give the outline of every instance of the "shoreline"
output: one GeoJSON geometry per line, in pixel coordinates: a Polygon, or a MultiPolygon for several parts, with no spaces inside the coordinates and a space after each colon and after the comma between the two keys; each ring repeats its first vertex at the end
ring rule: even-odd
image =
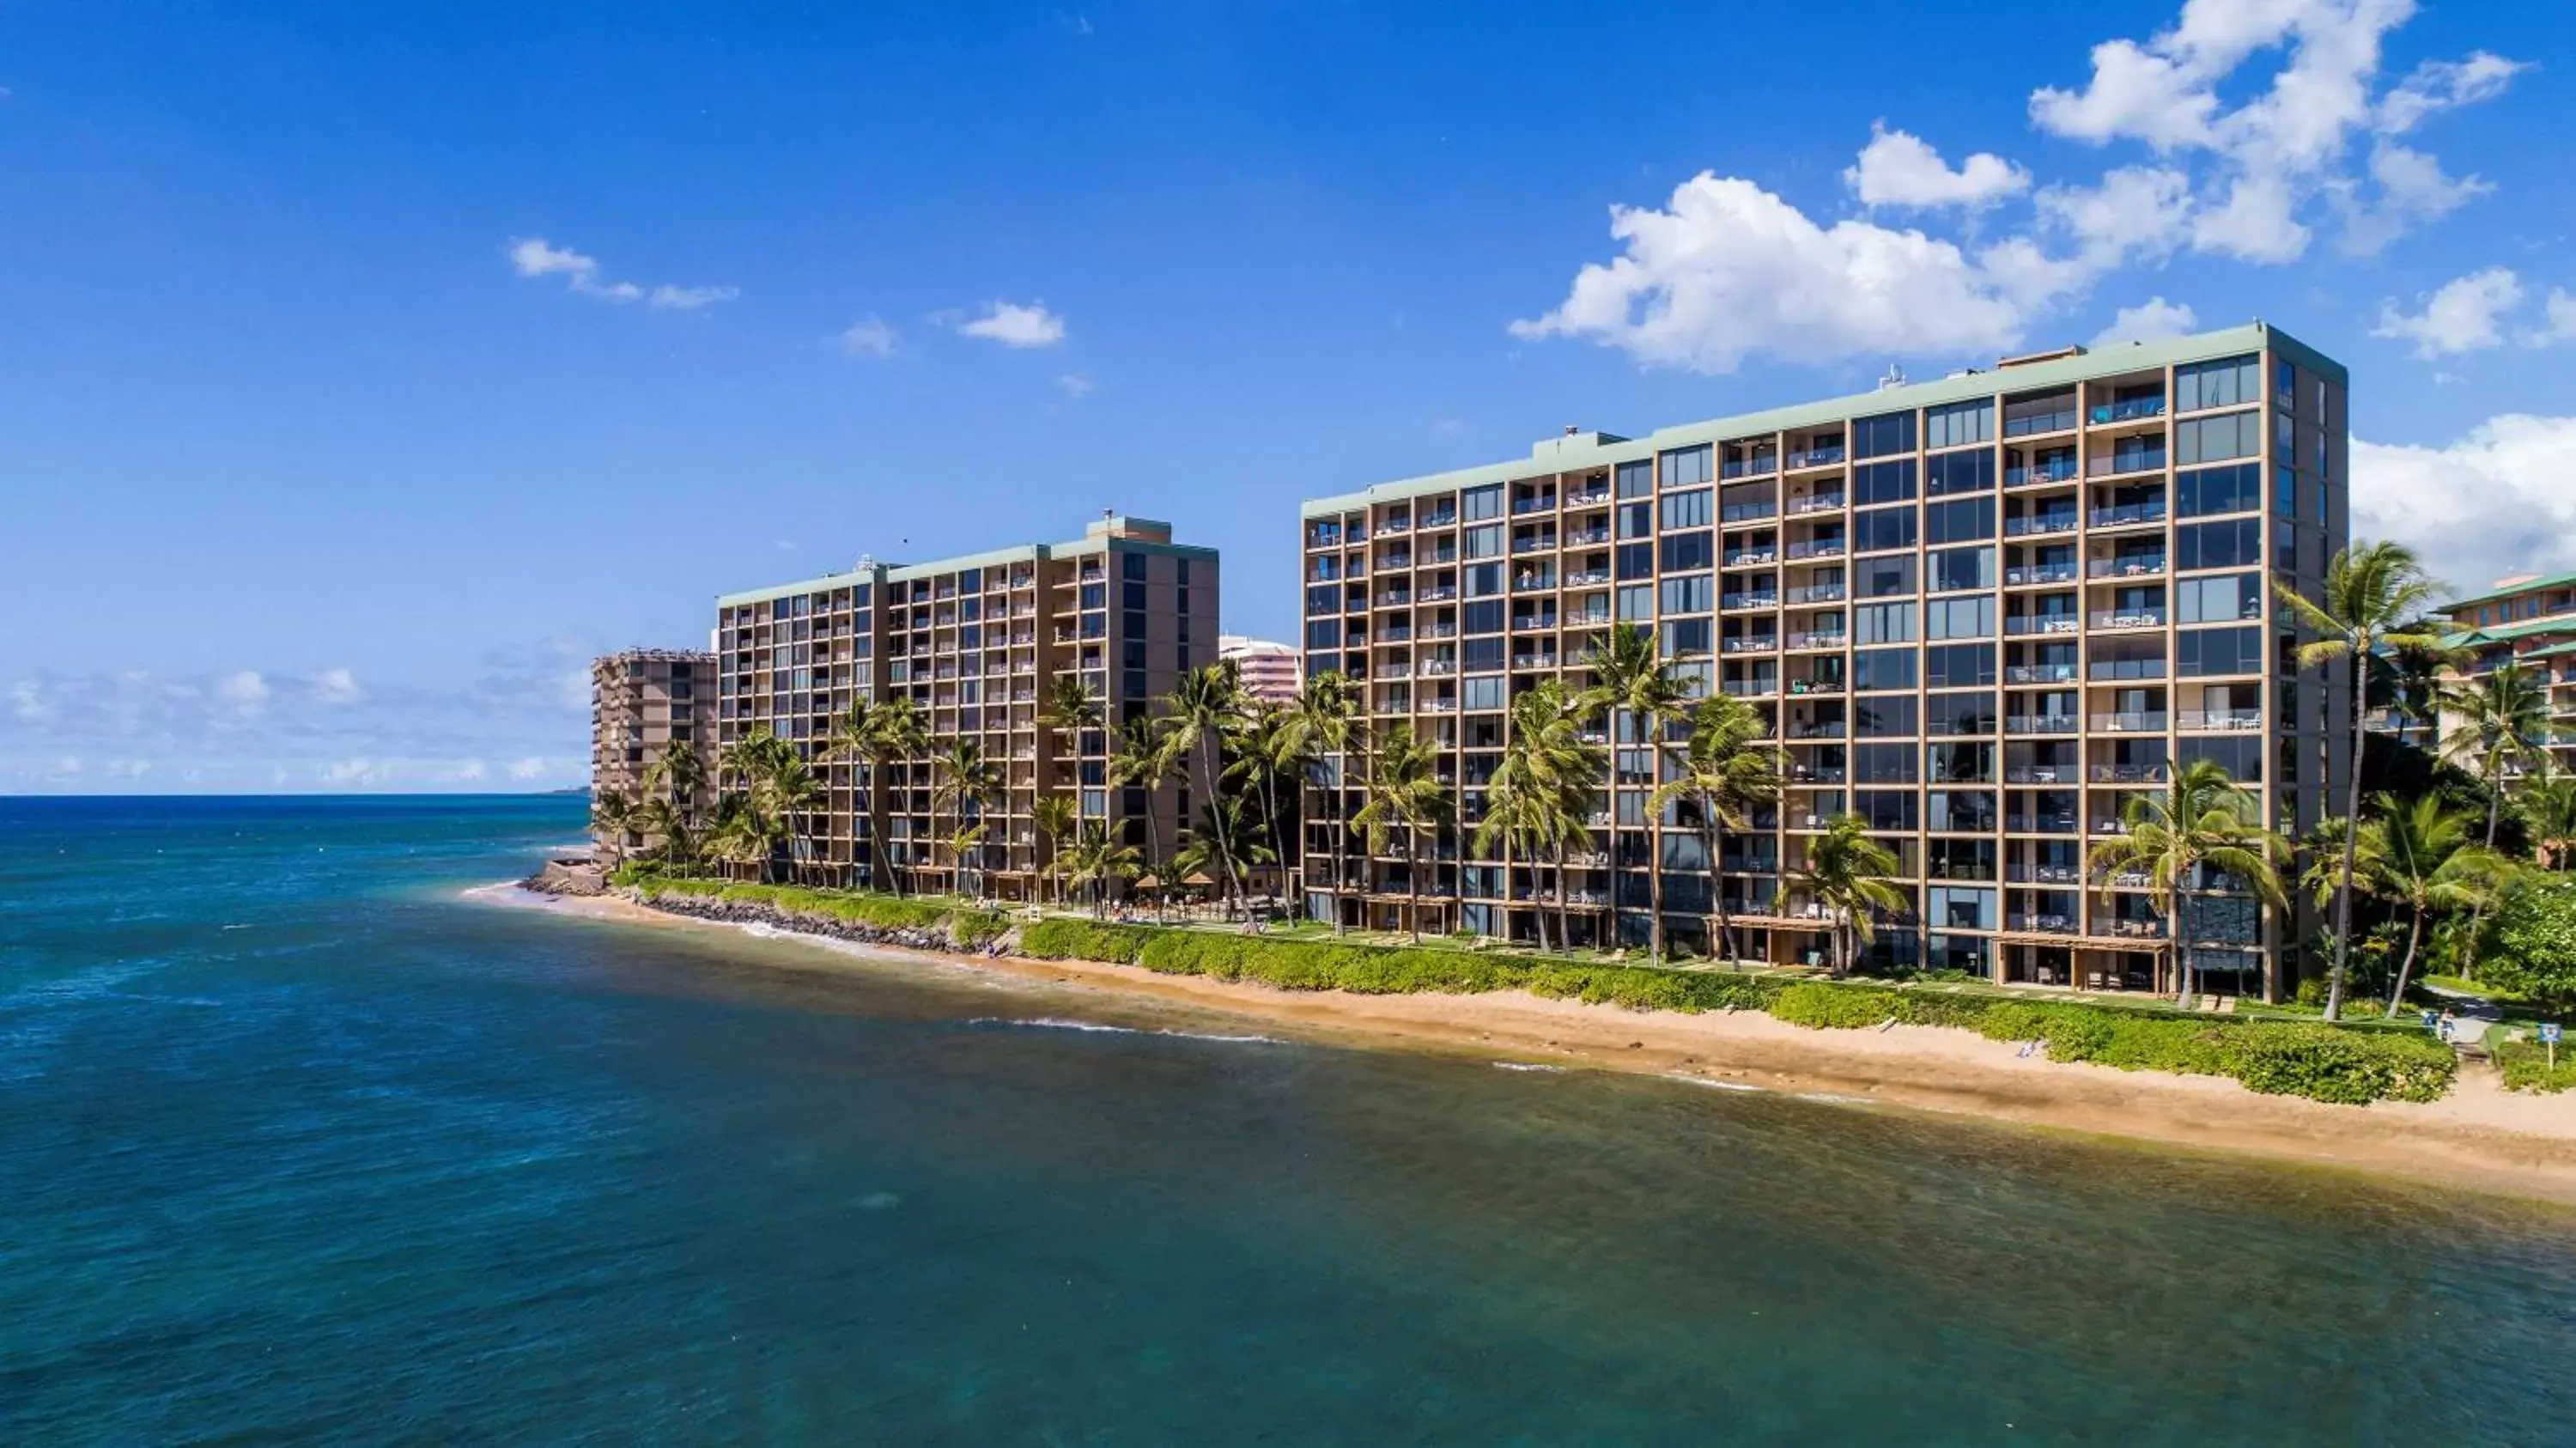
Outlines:
{"type": "MultiPolygon", "coordinates": [[[[2091,1137],[2352,1170],[2437,1185],[2576,1205],[2576,1093],[2547,1096],[2507,1092],[2491,1073],[2465,1074],[2440,1102],[2344,1106],[2252,1092],[2233,1080],[2060,1062],[1964,1030],[1909,1024],[1873,1030],[1812,1030],[1757,1012],[1684,1014],[1544,999],[1524,992],[1392,995],[1292,991],[1105,963],[921,950],[840,940],[777,925],[756,934],[806,946],[813,970],[848,969],[854,957],[882,964],[926,963],[1097,995],[1111,1002],[1179,1007],[1294,1028],[1298,1039],[1376,1049],[1407,1049],[1510,1065],[1541,1065],[1647,1074],[1707,1088],[1766,1092],[1841,1104],[1883,1105],[2091,1137]]],[[[466,891],[467,898],[626,925],[743,933],[744,925],[657,910],[617,895],[574,897],[539,894],[508,882],[466,891]]]]}

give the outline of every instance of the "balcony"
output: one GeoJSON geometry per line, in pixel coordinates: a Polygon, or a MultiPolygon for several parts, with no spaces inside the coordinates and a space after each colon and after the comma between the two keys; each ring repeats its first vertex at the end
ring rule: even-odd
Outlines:
{"type": "Polygon", "coordinates": [[[2182,710],[2179,715],[2179,725],[2182,730],[2238,732],[2259,729],[2263,726],[2260,709],[2227,709],[2223,710],[2182,710]]]}
{"type": "Polygon", "coordinates": [[[1611,581],[1610,571],[1605,568],[1596,568],[1569,572],[1563,576],[1567,587],[1579,587],[1605,585],[1611,581]]]}
{"type": "Polygon", "coordinates": [[[1557,585],[1552,569],[1515,575],[1511,591],[1518,593],[1553,591],[1557,585]]]}
{"type": "Polygon", "coordinates": [[[2097,456],[2086,459],[2085,474],[2088,478],[2119,476],[2164,470],[2166,463],[2166,453],[2159,449],[2116,452],[2109,456],[2097,456]]]}
{"type": "Polygon", "coordinates": [[[2045,714],[2036,716],[2007,716],[2005,733],[2015,735],[2070,735],[2078,732],[2079,716],[2068,714],[2045,714]]]}
{"type": "Polygon", "coordinates": [[[2079,475],[2078,464],[2071,458],[2008,468],[2004,469],[2004,484],[2007,488],[2074,481],[2079,475]]]}
{"type": "Polygon", "coordinates": [[[1512,542],[1512,553],[1521,554],[1556,550],[1557,544],[1553,535],[1536,535],[1534,536],[1515,538],[1512,542]]]}
{"type": "Polygon", "coordinates": [[[1794,606],[1841,601],[1847,597],[1847,585],[1834,583],[1830,584],[1818,584],[1789,588],[1786,595],[1789,603],[1794,606]]]}
{"type": "Polygon", "coordinates": [[[1420,626],[1419,635],[1426,639],[1444,639],[1456,637],[1458,625],[1440,621],[1420,626]]]}
{"type": "Polygon", "coordinates": [[[1596,484],[1579,490],[1569,491],[1565,496],[1566,507],[1575,508],[1607,503],[1611,495],[1608,485],[1596,484]]]}
{"type": "Polygon", "coordinates": [[[1847,450],[1841,444],[1793,451],[1787,455],[1787,466],[1793,470],[1835,466],[1845,462],[1847,450]]]}
{"type": "Polygon", "coordinates": [[[2074,931],[2074,921],[2071,916],[2061,913],[2030,913],[2014,912],[2007,915],[2007,929],[2021,933],[2068,934],[2074,931]]]}
{"type": "Polygon", "coordinates": [[[2167,675],[2167,660],[2162,657],[2102,660],[2090,663],[2085,674],[2089,681],[2112,682],[2164,679],[2167,675]]]}
{"type": "Polygon", "coordinates": [[[1511,660],[1511,670],[1516,671],[1552,670],[1558,667],[1558,655],[1551,653],[1542,654],[1515,654],[1511,660]]]}
{"type": "Polygon", "coordinates": [[[1839,785],[1846,780],[1846,770],[1840,766],[1804,766],[1792,765],[1788,772],[1789,781],[1796,785],[1839,785]]]}
{"type": "Polygon", "coordinates": [[[1410,526],[1408,519],[1397,517],[1381,521],[1376,530],[1380,536],[1406,533],[1410,526]]]}
{"type": "Polygon", "coordinates": [[[2078,526],[2078,515],[2072,511],[2066,511],[2005,518],[2003,531],[2007,537],[2045,536],[2074,532],[2078,526]]]}
{"type": "Polygon", "coordinates": [[[1847,541],[1841,538],[1831,538],[1801,541],[1788,544],[1785,556],[1791,561],[1833,559],[1847,556],[1847,541]]]}
{"type": "Polygon", "coordinates": [[[2092,509],[2088,517],[2089,526],[2099,529],[2121,527],[2160,522],[2168,515],[2163,501],[2092,509]]]}
{"type": "Polygon", "coordinates": [[[1412,677],[1413,667],[1410,663],[1398,662],[1378,666],[1373,672],[1373,677],[1380,680],[1406,679],[1412,677]]]}
{"type": "Polygon", "coordinates": [[[1789,732],[1789,737],[1802,740],[1838,740],[1847,737],[1848,721],[1836,719],[1793,724],[1789,732]]]}
{"type": "Polygon", "coordinates": [[[2005,633],[2009,636],[2072,634],[2078,630],[2078,619],[2071,613],[2008,616],[2005,620],[2005,633]]]}
{"type": "Polygon", "coordinates": [[[1721,466],[1720,475],[1724,480],[1768,476],[1777,471],[1779,459],[1777,454],[1761,454],[1749,459],[1725,461],[1721,466]]]}
{"type": "Polygon", "coordinates": [[[1754,591],[1722,594],[1720,600],[1721,611],[1767,608],[1777,607],[1781,596],[1775,591],[1754,591]]]}
{"type": "Polygon", "coordinates": [[[2026,586],[2075,581],[2080,575],[2076,565],[2070,562],[2008,567],[2005,571],[2006,586],[2026,586]]]}
{"type": "Polygon", "coordinates": [[[1421,601],[1430,602],[1453,600],[1458,596],[1458,590],[1452,585],[1437,585],[1419,589],[1416,595],[1421,601]]]}
{"type": "Polygon", "coordinates": [[[2140,608],[2127,610],[2094,611],[2088,615],[2088,624],[2093,630],[2114,631],[2163,627],[2167,616],[2163,608],[2140,608]]]}
{"type": "Polygon", "coordinates": [[[1811,678],[1790,681],[1788,692],[1794,696],[1839,696],[1847,690],[1846,681],[1832,678],[1811,678]]]}
{"type": "Polygon", "coordinates": [[[2066,834],[2077,834],[2077,817],[2071,813],[2037,813],[2033,814],[2009,814],[2004,818],[2007,833],[2066,834]]]}
{"type": "Polygon", "coordinates": [[[1774,696],[1778,691],[1776,681],[1761,679],[1748,680],[1726,680],[1721,682],[1720,689],[1726,695],[1741,698],[1760,698],[1774,696]]]}
{"type": "Polygon", "coordinates": [[[1435,512],[1424,516],[1420,522],[1420,526],[1426,529],[1446,528],[1456,523],[1456,513],[1451,510],[1435,512]]]}
{"type": "Polygon", "coordinates": [[[2147,764],[2097,764],[2089,767],[2090,781],[2097,784],[2151,784],[2164,782],[2168,777],[2168,766],[2162,762],[2147,764]]]}
{"type": "Polygon", "coordinates": [[[2005,783],[2019,785],[2052,784],[2066,784],[2075,782],[2076,767],[2071,765],[2013,765],[2005,769],[2005,783]]]}
{"type": "Polygon", "coordinates": [[[2081,419],[2071,392],[2061,398],[2037,399],[2021,404],[2007,403],[2002,435],[2010,438],[2074,429],[2081,419]],[[2016,406],[2024,409],[2015,415],[2016,406]]]}
{"type": "Polygon", "coordinates": [[[1775,518],[1779,515],[1778,504],[1768,501],[1760,501],[1727,505],[1720,510],[1720,523],[1726,525],[1775,518]]]}
{"type": "Polygon", "coordinates": [[[2088,421],[2096,427],[2159,417],[2165,413],[2165,399],[2161,396],[2138,398],[2107,405],[2098,405],[2088,409],[2088,421]]]}
{"type": "Polygon", "coordinates": [[[1388,590],[1377,595],[1375,600],[1378,607],[1401,607],[1408,606],[1412,599],[1411,593],[1405,590],[1388,590]]]}
{"type": "Polygon", "coordinates": [[[2092,937],[2136,940],[2148,942],[2161,941],[2166,933],[2162,921],[2129,919],[2094,921],[2086,933],[2092,937]]]}
{"type": "Polygon", "coordinates": [[[2006,683],[2019,685],[2071,682],[2077,677],[2076,665],[2047,663],[2008,666],[2005,671],[2006,683]]]}
{"type": "Polygon", "coordinates": [[[2092,579],[2149,577],[2164,575],[2168,559],[2162,554],[2088,560],[2085,572],[2092,579]]]}
{"type": "Polygon", "coordinates": [[[1721,652],[1727,654],[1776,652],[1780,644],[1777,635],[1754,635],[1723,638],[1721,642],[1721,652]]]}
{"type": "Polygon", "coordinates": [[[1722,555],[1722,566],[1731,569],[1774,563],[1779,558],[1775,547],[1758,546],[1727,550],[1722,555]]]}
{"type": "Polygon", "coordinates": [[[1840,510],[1846,505],[1846,495],[1839,491],[1794,497],[1789,501],[1787,513],[1793,516],[1840,510]]]}
{"type": "Polygon", "coordinates": [[[1533,498],[1515,499],[1511,505],[1511,512],[1516,515],[1523,515],[1544,512],[1553,512],[1557,506],[1553,494],[1533,498]]]}
{"type": "Polygon", "coordinates": [[[1588,529],[1576,529],[1568,530],[1565,535],[1566,546],[1604,545],[1610,541],[1610,530],[1605,527],[1596,527],[1588,529]]]}
{"type": "Polygon", "coordinates": [[[1422,662],[1419,666],[1419,673],[1426,677],[1442,677],[1452,675],[1457,671],[1457,662],[1453,659],[1430,659],[1422,662]]]}
{"type": "Polygon", "coordinates": [[[1516,616],[1511,621],[1511,632],[1518,633],[1552,630],[1558,628],[1558,616],[1552,613],[1547,614],[1516,616]]]}
{"type": "Polygon", "coordinates": [[[2014,864],[2007,868],[2006,878],[2009,883],[2072,885],[2081,884],[2083,872],[2076,866],[2047,864],[2014,864]]]}
{"type": "Polygon", "coordinates": [[[2168,716],[2162,711],[2096,713],[2088,716],[2091,730],[2098,733],[2161,733],[2165,731],[2168,716]]]}
{"type": "Polygon", "coordinates": [[[1849,634],[1844,631],[1819,632],[1815,631],[1795,631],[1787,635],[1787,647],[1794,651],[1819,650],[1838,650],[1845,647],[1849,634]]]}

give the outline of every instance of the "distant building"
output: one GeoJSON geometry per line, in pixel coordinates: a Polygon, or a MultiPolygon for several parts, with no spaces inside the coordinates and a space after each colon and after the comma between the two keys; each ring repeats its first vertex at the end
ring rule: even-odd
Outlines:
{"type": "MultiPolygon", "coordinates": [[[[2447,640],[2465,656],[2452,678],[2476,679],[2511,663],[2525,669],[2547,692],[2552,721],[2576,717],[2576,572],[2547,575],[2524,574],[2499,580],[2488,591],[2452,602],[2444,610],[2460,628],[2447,640]]],[[[2372,723],[2421,744],[2432,745],[2432,729],[2391,709],[2373,713],[2372,723]]],[[[2560,767],[2576,766],[2576,735],[2553,739],[2550,752],[2560,767]]],[[[2457,721],[2441,719],[2440,732],[2446,736],[2457,721]]]]}
{"type": "Polygon", "coordinates": [[[712,652],[635,648],[596,659],[592,666],[592,789],[595,796],[617,791],[639,801],[643,797],[645,776],[675,739],[686,739],[711,764],[715,737],[716,667],[712,652]]]}
{"type": "Polygon", "coordinates": [[[1236,635],[1228,635],[1218,638],[1219,658],[1237,661],[1246,693],[1255,698],[1282,704],[1294,702],[1301,683],[1301,663],[1298,651],[1291,645],[1236,635]]]}
{"type": "Polygon", "coordinates": [[[718,598],[718,752],[764,729],[811,760],[826,789],[823,807],[787,847],[797,878],[887,888],[894,867],[917,887],[974,887],[1008,899],[1034,899],[1048,848],[1031,815],[1040,797],[1072,796],[1084,821],[1100,821],[1125,843],[1170,847],[1193,808],[1180,781],[1153,791],[1112,785],[1108,768],[1116,729],[1172,689],[1180,674],[1213,658],[1219,612],[1219,557],[1214,549],[1174,544],[1169,523],[1107,514],[1072,542],[1018,544],[959,558],[904,565],[864,562],[850,571],[718,598]],[[931,755],[900,765],[887,785],[889,837],[881,857],[868,836],[870,771],[863,762],[827,757],[833,719],[859,697],[879,701],[910,698],[931,735],[931,755]],[[972,740],[1001,775],[992,798],[962,811],[987,829],[963,862],[950,844],[961,810],[942,796],[939,757],[972,740]],[[1056,679],[1077,676],[1099,702],[1105,727],[1062,734],[1039,719],[1056,679]]]}

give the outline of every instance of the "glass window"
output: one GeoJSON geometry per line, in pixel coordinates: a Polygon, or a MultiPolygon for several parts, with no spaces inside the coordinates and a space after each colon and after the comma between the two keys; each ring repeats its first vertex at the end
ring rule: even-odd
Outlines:
{"type": "Polygon", "coordinates": [[[2177,621],[2185,624],[2234,622],[2261,617],[2261,575],[2256,572],[2179,580],[2174,587],[2177,621]]]}
{"type": "Polygon", "coordinates": [[[1852,700],[1855,736],[1862,738],[1910,738],[1916,734],[1916,699],[1911,693],[1885,697],[1852,700]]]}
{"type": "Polygon", "coordinates": [[[1934,599],[1926,605],[1926,637],[1932,639],[1957,638],[1987,639],[1995,636],[1995,600],[1990,596],[1934,599]]]}
{"type": "Polygon", "coordinates": [[[1854,784],[1916,784],[1917,746],[1910,743],[1855,744],[1850,751],[1850,777],[1854,784]]]}
{"type": "Polygon", "coordinates": [[[1851,470],[1852,503],[1861,506],[1912,500],[1916,495],[1916,472],[1914,459],[1908,459],[1858,466],[1851,470]]]}
{"type": "Polygon", "coordinates": [[[1617,535],[1621,540],[1650,537],[1653,530],[1653,504],[1641,503],[1621,504],[1616,511],[1617,535]]]}
{"type": "Polygon", "coordinates": [[[2182,677],[2256,673],[2263,670],[2264,631],[2258,627],[2186,630],[2177,635],[2177,671],[2182,677]]]}
{"type": "MultiPolygon", "coordinates": [[[[1957,930],[1992,930],[1996,928],[1996,892],[1992,890],[1948,885],[1933,885],[1926,889],[1925,921],[1928,926],[1957,930]]],[[[1976,830],[1992,828],[1990,815],[1982,824],[1935,824],[1933,828],[1976,830]]]]}
{"type": "Polygon", "coordinates": [[[1926,450],[1960,447],[1993,440],[1994,435],[1994,411],[1992,400],[1978,400],[1942,407],[1927,408],[1924,415],[1924,446],[1926,450]]]}
{"type": "Polygon", "coordinates": [[[1855,419],[1850,426],[1851,451],[1855,459],[1914,452],[1915,418],[1911,410],[1872,417],[1855,419]]]}
{"type": "Polygon", "coordinates": [[[1996,731],[1997,715],[1996,696],[1990,691],[1979,693],[1932,694],[1927,702],[1927,733],[1939,735],[1993,735],[1996,731]]]}
{"type": "Polygon", "coordinates": [[[2258,509],[2261,468],[2258,462],[2183,472],[2176,476],[2176,515],[2186,517],[2253,510],[2258,509]]]}
{"type": "Polygon", "coordinates": [[[1336,619],[1313,620],[1308,624],[1306,641],[1309,648],[1332,648],[1340,643],[1340,621],[1336,619]]]}
{"type": "Polygon", "coordinates": [[[1992,490],[1996,480],[1996,457],[1992,449],[1970,452],[1951,453],[1931,458],[1925,464],[1927,496],[1937,496],[1992,490]]]}
{"type": "Polygon", "coordinates": [[[1497,562],[1471,565],[1464,569],[1464,592],[1471,597],[1489,597],[1503,593],[1502,565],[1497,562]]]}
{"type": "Polygon", "coordinates": [[[1462,707],[1469,711],[1500,710],[1504,703],[1505,679],[1499,675],[1465,678],[1461,685],[1462,707]]]}
{"type": "Polygon", "coordinates": [[[1926,557],[1927,587],[1934,592],[1992,588],[1995,582],[1995,549],[1991,546],[1947,549],[1930,553],[1926,557]]]}
{"type": "Polygon", "coordinates": [[[1668,494],[1661,500],[1661,526],[1667,530],[1708,526],[1711,522],[1711,491],[1703,489],[1688,492],[1668,494]]]}
{"type": "Polygon", "coordinates": [[[1504,603],[1500,599],[1467,603],[1462,610],[1462,632],[1469,634],[1497,633],[1502,631],[1504,623],[1504,603]]]}
{"type": "Polygon", "coordinates": [[[1911,642],[1915,639],[1915,604],[1908,602],[1856,606],[1851,610],[1853,641],[1860,644],[1876,644],[1911,642]]]}
{"type": "Polygon", "coordinates": [[[1702,618],[1668,621],[1662,628],[1662,647],[1664,656],[1672,658],[1704,654],[1710,652],[1711,620],[1702,618]]]}
{"type": "Polygon", "coordinates": [[[1912,690],[1917,686],[1917,653],[1909,647],[1858,651],[1853,656],[1853,688],[1862,692],[1912,690]]]}
{"type": "Polygon", "coordinates": [[[2260,519],[2248,519],[2186,525],[2175,528],[2176,567],[2183,570],[2260,565],[2260,519]]]}
{"type": "Polygon", "coordinates": [[[1698,574],[1664,579],[1661,584],[1661,611],[1668,614],[1705,613],[1711,611],[1714,605],[1714,580],[1710,574],[1698,574]]]}
{"type": "Polygon", "coordinates": [[[1696,447],[1669,451],[1662,454],[1662,485],[1668,489],[1706,484],[1713,480],[1711,463],[1712,448],[1704,444],[1696,447]]]}
{"type": "Polygon", "coordinates": [[[2176,367],[2174,411],[2188,412],[2210,408],[2245,405],[2256,402],[2259,383],[2258,358],[2250,355],[2176,367]]]}
{"type": "Polygon", "coordinates": [[[1706,569],[1714,565],[1713,533],[1705,531],[1665,536],[1661,541],[1661,566],[1664,571],[1706,569]]]}
{"type": "Polygon", "coordinates": [[[1617,591],[1617,617],[1623,621],[1648,620],[1654,616],[1655,588],[1652,584],[1621,586],[1617,591]]]}
{"type": "Polygon", "coordinates": [[[1461,495],[1461,513],[1469,521],[1501,518],[1504,513],[1504,489],[1500,484],[1465,490],[1461,495]]]}
{"type": "Polygon", "coordinates": [[[1909,505],[1855,513],[1852,523],[1852,545],[1855,550],[1865,551],[1914,547],[1916,542],[1917,510],[1909,505]]]}
{"type": "Polygon", "coordinates": [[[1854,810],[1871,830],[1912,832],[1919,828],[1919,795],[1911,791],[1863,791],[1853,793],[1854,810]]]}
{"type": "Polygon", "coordinates": [[[1504,527],[1498,523],[1490,523],[1465,529],[1463,543],[1465,555],[1471,558],[1500,556],[1504,550],[1504,527]]]}
{"type": "Polygon", "coordinates": [[[2294,463],[2296,459],[2295,429],[2292,417],[2288,412],[2275,413],[2275,462],[2294,463]]]}
{"type": "Polygon", "coordinates": [[[1864,598],[1875,598],[1912,595],[1916,593],[1914,557],[1860,559],[1851,566],[1855,595],[1864,598]]]}
{"type": "Polygon", "coordinates": [[[1993,643],[1939,645],[1927,649],[1925,660],[1926,685],[1932,688],[1963,688],[1991,686],[1996,682],[1996,651],[1993,643]]]}
{"type": "Polygon", "coordinates": [[[1653,464],[1646,460],[1619,463],[1615,471],[1617,496],[1624,499],[1652,496],[1653,488],[1653,464]]]}
{"type": "Polygon", "coordinates": [[[2245,412],[2212,417],[2182,420],[2174,424],[2174,459],[2177,464],[2184,465],[2256,456],[2261,448],[2261,413],[2245,412]]]}
{"type": "Polygon", "coordinates": [[[1993,538],[1995,534],[1995,505],[1992,497],[1964,498],[1953,502],[1927,504],[1924,510],[1924,542],[1935,545],[1993,538]]]}

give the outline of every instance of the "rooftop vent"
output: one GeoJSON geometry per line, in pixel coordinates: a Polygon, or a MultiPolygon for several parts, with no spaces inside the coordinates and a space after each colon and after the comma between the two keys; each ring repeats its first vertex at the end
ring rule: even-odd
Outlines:
{"type": "Polygon", "coordinates": [[[1907,380],[1900,365],[1891,364],[1885,376],[1880,379],[1877,385],[1878,390],[1884,391],[1904,386],[1907,380]]]}

